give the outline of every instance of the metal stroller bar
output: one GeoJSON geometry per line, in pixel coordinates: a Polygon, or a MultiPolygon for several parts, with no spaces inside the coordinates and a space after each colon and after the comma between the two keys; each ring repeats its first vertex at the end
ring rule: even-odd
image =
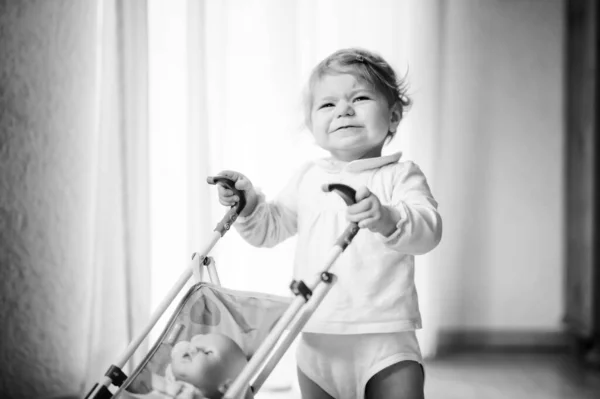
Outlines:
{"type": "Polygon", "coordinates": [[[256,392],[260,390],[267,378],[276,366],[306,323],[332,287],[332,285],[338,277],[328,272],[322,274],[322,278],[315,288],[311,297],[304,307],[303,311],[299,312],[295,319],[291,323],[289,329],[289,333],[284,337],[279,345],[273,352],[268,361],[252,384],[252,387],[256,392]],[[325,274],[327,277],[323,278],[325,274]]]}
{"type": "MultiPolygon", "coordinates": [[[[201,252],[193,254],[192,259],[189,266],[181,275],[151,316],[148,324],[126,348],[115,364],[111,365],[106,373],[104,378],[101,383],[96,383],[85,397],[87,399],[108,399],[112,398],[112,393],[108,388],[112,384],[120,387],[127,378],[122,369],[135,352],[182,289],[193,274],[194,269],[201,266],[201,261],[203,262],[208,254],[220,239],[228,230],[246,204],[243,194],[234,188],[234,182],[229,179],[223,177],[207,178],[209,184],[221,183],[227,186],[239,195],[240,201],[230,209],[218,224],[209,242],[201,252]]],[[[211,280],[214,284],[221,285],[213,262],[209,262],[207,266],[211,280]]]]}
{"type": "Polygon", "coordinates": [[[221,286],[220,279],[219,279],[215,264],[212,261],[208,263],[207,267],[209,275],[210,281],[214,284],[221,286]]]}

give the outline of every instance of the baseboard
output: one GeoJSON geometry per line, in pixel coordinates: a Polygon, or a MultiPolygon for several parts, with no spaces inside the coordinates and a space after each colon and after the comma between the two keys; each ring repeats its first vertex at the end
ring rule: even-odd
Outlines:
{"type": "Polygon", "coordinates": [[[442,354],[472,351],[499,352],[540,353],[540,352],[561,353],[568,351],[570,343],[567,334],[559,331],[543,331],[515,330],[506,331],[496,330],[444,330],[439,332],[438,341],[437,354],[442,354]]]}

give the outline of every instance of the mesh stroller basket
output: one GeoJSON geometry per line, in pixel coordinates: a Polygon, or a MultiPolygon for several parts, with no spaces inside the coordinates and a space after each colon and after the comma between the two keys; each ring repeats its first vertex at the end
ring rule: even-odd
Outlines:
{"type": "MultiPolygon", "coordinates": [[[[199,334],[219,333],[232,339],[242,350],[249,362],[226,389],[223,397],[227,399],[243,398],[249,388],[256,393],[329,291],[337,279],[329,270],[339,256],[351,242],[359,230],[357,223],[350,223],[334,244],[325,259],[321,274],[310,281],[292,281],[290,288],[295,296],[290,298],[267,294],[233,290],[221,287],[213,259],[207,256],[216,243],[230,228],[245,205],[244,193],[236,189],[233,181],[221,176],[207,178],[209,184],[219,183],[234,191],[240,200],[231,208],[217,225],[212,238],[202,250],[193,256],[189,267],[181,276],[152,315],[146,328],[129,345],[121,356],[108,370],[103,381],[95,384],[87,395],[85,399],[134,398],[159,399],[171,397],[155,389],[174,379],[170,373],[171,351],[179,341],[187,341],[199,334]],[[193,275],[196,281],[180,302],[157,341],[141,363],[129,377],[121,370],[175,298],[183,289],[193,275]],[[203,273],[207,268],[212,283],[203,282],[203,273]],[[119,387],[114,394],[108,389],[112,385],[119,387]]],[[[355,190],[347,186],[333,183],[322,186],[324,191],[333,191],[340,195],[347,205],[355,203],[355,190]]]]}
{"type": "Polygon", "coordinates": [[[114,397],[127,398],[140,398],[163,397],[153,392],[158,380],[169,378],[167,368],[171,361],[170,354],[174,345],[181,340],[189,341],[195,334],[204,334],[216,332],[228,336],[240,346],[248,358],[252,357],[289,305],[292,299],[266,294],[231,290],[212,284],[202,282],[192,286],[180,303],[153,347],[134,373],[127,379],[116,393],[114,397]]]}

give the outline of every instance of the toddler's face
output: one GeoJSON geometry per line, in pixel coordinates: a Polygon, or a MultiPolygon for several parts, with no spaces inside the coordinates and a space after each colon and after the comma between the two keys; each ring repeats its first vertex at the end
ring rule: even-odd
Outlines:
{"type": "Polygon", "coordinates": [[[396,130],[400,120],[400,113],[395,106],[390,109],[384,96],[377,92],[368,83],[357,79],[353,74],[342,74],[338,75],[325,75],[315,84],[313,92],[313,103],[311,111],[312,132],[318,145],[331,153],[334,157],[346,161],[381,156],[381,151],[388,132],[396,130]]]}
{"type": "Polygon", "coordinates": [[[246,359],[240,352],[237,344],[228,337],[218,334],[202,334],[194,336],[190,341],[180,341],[173,348],[171,354],[171,366],[174,377],[178,380],[185,381],[195,386],[208,396],[214,394],[224,382],[237,376],[246,363],[246,359]]]}

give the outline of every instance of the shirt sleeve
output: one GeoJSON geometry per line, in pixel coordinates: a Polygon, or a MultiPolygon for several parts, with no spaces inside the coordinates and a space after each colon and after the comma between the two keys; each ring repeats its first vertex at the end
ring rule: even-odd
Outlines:
{"type": "Polygon", "coordinates": [[[284,241],[297,233],[297,215],[298,209],[297,202],[299,185],[309,165],[310,164],[306,164],[297,172],[294,175],[273,201],[267,201],[264,194],[258,189],[258,202],[256,207],[253,212],[245,217],[239,217],[234,225],[236,229],[242,238],[252,245],[258,247],[272,247],[284,241]]]}
{"type": "Polygon", "coordinates": [[[412,162],[402,162],[399,166],[394,178],[391,205],[391,209],[399,218],[395,231],[388,237],[383,238],[384,243],[389,247],[403,253],[415,255],[424,254],[434,249],[441,240],[442,232],[442,219],[437,210],[438,205],[431,192],[425,177],[419,167],[412,162]]]}

